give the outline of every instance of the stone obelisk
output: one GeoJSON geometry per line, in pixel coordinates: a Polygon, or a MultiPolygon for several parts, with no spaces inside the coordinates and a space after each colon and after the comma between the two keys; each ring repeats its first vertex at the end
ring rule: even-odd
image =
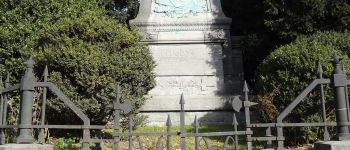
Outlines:
{"type": "Polygon", "coordinates": [[[239,49],[232,49],[231,44],[229,28],[231,23],[231,19],[226,17],[222,10],[220,0],[141,0],[138,14],[136,18],[130,21],[131,24],[137,26],[142,37],[142,41],[148,45],[150,50],[157,65],[155,70],[156,76],[156,87],[148,93],[149,99],[140,111],[144,114],[150,114],[148,120],[150,124],[163,124],[168,114],[173,115],[174,122],[178,121],[178,117],[180,95],[183,93],[186,101],[185,110],[191,112],[186,113],[187,125],[193,121],[194,115],[198,115],[201,121],[205,123],[222,123],[229,122],[233,118],[226,114],[230,108],[229,102],[226,98],[235,94],[239,94],[242,88],[242,55],[239,49]]]}

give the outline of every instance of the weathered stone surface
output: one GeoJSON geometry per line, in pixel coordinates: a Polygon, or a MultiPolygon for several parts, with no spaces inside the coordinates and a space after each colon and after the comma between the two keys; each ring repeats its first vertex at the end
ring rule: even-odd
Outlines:
{"type": "MultiPolygon", "coordinates": [[[[193,125],[195,117],[196,115],[200,124],[200,125],[217,124],[232,124],[233,117],[233,113],[229,111],[209,111],[207,112],[186,112],[185,115],[185,124],[188,125],[193,125]]],[[[171,118],[171,121],[173,126],[179,126],[180,124],[180,113],[178,112],[166,112],[168,113],[160,112],[144,112],[143,114],[149,116],[146,123],[149,125],[164,126],[167,120],[167,119],[168,114],[171,118]]],[[[243,122],[244,120],[244,113],[240,113],[236,115],[237,117],[238,122],[243,122]]]]}
{"type": "Polygon", "coordinates": [[[205,75],[213,75],[222,76],[223,79],[222,50],[221,45],[217,44],[159,44],[157,45],[150,45],[150,50],[154,59],[155,59],[157,65],[155,71],[157,76],[162,76],[167,75],[178,76],[176,75],[185,76],[191,75],[193,76],[200,75],[204,76],[205,75]]]}
{"type": "MultiPolygon", "coordinates": [[[[150,117],[151,122],[157,122],[156,118],[166,118],[167,113],[161,113],[158,111],[176,113],[178,105],[179,96],[182,92],[186,98],[186,109],[192,111],[190,114],[196,114],[196,111],[226,111],[226,105],[225,97],[231,95],[240,94],[242,87],[242,52],[236,47],[232,49],[229,29],[230,29],[231,18],[226,18],[222,11],[220,0],[141,0],[139,13],[135,19],[130,21],[130,23],[137,26],[142,37],[142,42],[148,44],[151,52],[157,65],[155,70],[156,78],[156,87],[148,93],[149,99],[141,110],[145,114],[153,114],[150,117]],[[151,113],[152,111],[158,113],[151,113]]],[[[221,119],[221,121],[219,116],[216,121],[220,122],[228,119],[221,119]]],[[[238,42],[234,38],[234,47],[238,42]]]]}
{"type": "Polygon", "coordinates": [[[317,150],[349,150],[350,148],[350,140],[347,140],[343,141],[330,141],[322,142],[318,142],[314,144],[314,149],[317,150]]]}
{"type": "MultiPolygon", "coordinates": [[[[205,111],[226,110],[232,110],[231,102],[232,101],[227,98],[229,97],[208,96],[207,95],[201,96],[195,95],[197,96],[186,96],[185,94],[184,98],[185,102],[185,110],[187,111],[191,110],[192,111],[205,111]]],[[[148,111],[180,111],[180,107],[179,103],[180,99],[180,95],[175,95],[177,96],[153,96],[148,100],[146,104],[142,106],[141,111],[145,112],[148,111]]]]}
{"type": "Polygon", "coordinates": [[[0,145],[0,150],[53,150],[53,145],[43,144],[7,144],[3,145],[0,145]]]}

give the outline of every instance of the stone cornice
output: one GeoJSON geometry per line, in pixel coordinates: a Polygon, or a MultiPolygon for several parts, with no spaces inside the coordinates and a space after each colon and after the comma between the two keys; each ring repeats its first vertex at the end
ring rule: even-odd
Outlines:
{"type": "Polygon", "coordinates": [[[189,20],[171,20],[167,21],[159,22],[148,20],[132,20],[129,22],[133,25],[140,26],[177,26],[188,26],[205,25],[228,25],[228,27],[231,23],[231,19],[229,18],[219,18],[221,19],[216,19],[205,21],[200,21],[194,22],[188,19],[189,20]]]}
{"type": "Polygon", "coordinates": [[[219,29],[217,28],[225,29],[229,29],[231,22],[231,18],[226,17],[222,12],[220,0],[207,0],[208,6],[208,12],[202,13],[192,16],[191,15],[183,18],[175,18],[160,16],[156,14],[152,13],[152,6],[154,2],[151,0],[141,0],[140,5],[139,12],[137,16],[134,20],[130,20],[130,24],[137,26],[141,30],[146,30],[144,29],[155,31],[179,31],[184,30],[189,31],[194,30],[198,30],[219,29]],[[174,28],[170,30],[170,28],[174,28]]]}
{"type": "Polygon", "coordinates": [[[177,31],[210,31],[218,29],[229,30],[229,26],[221,25],[203,26],[194,25],[192,26],[156,26],[138,27],[139,31],[143,31],[160,32],[177,31]]]}
{"type": "Polygon", "coordinates": [[[218,29],[214,29],[216,30],[210,29],[212,30],[198,31],[200,30],[192,31],[186,31],[182,30],[180,31],[182,36],[176,36],[176,34],[174,33],[168,32],[150,31],[152,30],[141,31],[139,32],[142,38],[141,41],[147,43],[226,43],[229,37],[229,32],[228,30],[218,29]]]}

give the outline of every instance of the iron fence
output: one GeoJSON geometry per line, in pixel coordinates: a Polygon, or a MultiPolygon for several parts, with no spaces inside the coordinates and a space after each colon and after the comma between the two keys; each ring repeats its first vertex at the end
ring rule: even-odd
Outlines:
{"type": "Polygon", "coordinates": [[[48,73],[47,66],[44,71],[44,80],[41,82],[36,81],[33,73],[34,61],[30,58],[26,63],[26,70],[21,80],[20,84],[10,85],[9,74],[5,81],[5,86],[1,87],[4,83],[0,83],[1,98],[0,105],[0,144],[5,144],[5,130],[14,128],[18,129],[17,143],[22,144],[29,144],[34,142],[34,138],[32,135],[32,129],[39,129],[38,142],[45,143],[44,132],[44,128],[53,129],[75,129],[82,130],[82,149],[86,150],[90,149],[91,143],[113,142],[113,149],[118,150],[120,143],[120,137],[128,137],[128,149],[146,149],[145,145],[139,137],[148,136],[154,136],[158,137],[155,145],[155,149],[161,149],[162,140],[165,139],[166,150],[170,150],[172,144],[170,139],[173,137],[179,137],[181,150],[188,149],[186,142],[186,138],[190,137],[194,138],[194,145],[195,149],[200,149],[201,141],[203,141],[206,149],[213,149],[206,138],[218,135],[226,139],[221,149],[228,149],[230,146],[237,150],[239,149],[238,141],[240,141],[239,136],[243,136],[248,150],[253,150],[253,142],[265,142],[265,148],[273,148],[277,146],[278,150],[285,149],[284,142],[283,128],[288,127],[324,127],[324,140],[330,140],[330,136],[327,127],[332,126],[337,126],[337,134],[338,140],[344,140],[350,138],[349,134],[350,116],[347,88],[350,82],[340,67],[340,60],[338,56],[333,57],[334,72],[331,79],[325,79],[322,75],[323,71],[321,65],[319,65],[319,76],[302,92],[292,102],[278,117],[276,123],[251,123],[250,107],[257,104],[249,100],[249,89],[245,82],[243,89],[244,96],[239,96],[231,97],[231,101],[233,112],[233,126],[232,131],[214,132],[199,132],[199,123],[196,116],[193,122],[194,128],[194,132],[186,132],[185,127],[185,96],[181,95],[179,104],[180,106],[180,130],[177,132],[171,132],[172,123],[170,116],[165,120],[166,128],[166,132],[152,132],[144,133],[134,132],[132,128],[133,123],[131,118],[128,123],[129,132],[120,132],[120,126],[121,115],[131,115],[132,104],[129,100],[120,101],[120,88],[117,83],[115,90],[116,96],[112,103],[114,121],[113,125],[91,125],[90,120],[84,112],[78,107],[54,84],[47,81],[48,73]],[[283,121],[288,114],[314,89],[320,85],[323,122],[305,123],[288,123],[283,121]],[[48,91],[55,95],[83,121],[83,125],[45,125],[46,96],[48,91]],[[323,87],[326,84],[332,84],[335,96],[335,100],[337,104],[336,115],[337,122],[327,122],[326,118],[324,90],[323,87]],[[20,113],[18,125],[7,125],[8,99],[13,91],[20,91],[20,113]],[[43,89],[41,116],[40,124],[33,126],[32,119],[33,95],[34,89],[39,87],[43,89]],[[109,139],[97,138],[92,138],[90,134],[90,130],[100,130],[103,129],[113,129],[113,138],[109,139]],[[243,109],[244,113],[244,129],[238,130],[237,114],[243,109]],[[265,136],[254,136],[253,128],[265,128],[265,136]],[[135,139],[137,140],[138,146],[134,147],[135,139]],[[273,131],[277,131],[277,135],[273,135],[273,131]],[[278,141],[276,145],[273,141],[278,141]]]}

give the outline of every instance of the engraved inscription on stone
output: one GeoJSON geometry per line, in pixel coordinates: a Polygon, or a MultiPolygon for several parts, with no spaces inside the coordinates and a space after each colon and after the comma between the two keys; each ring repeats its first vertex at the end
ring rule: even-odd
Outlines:
{"type": "Polygon", "coordinates": [[[221,79],[217,76],[160,76],[162,77],[157,77],[156,80],[157,86],[149,92],[149,95],[155,95],[159,96],[166,95],[178,95],[182,93],[186,94],[187,95],[214,95],[218,93],[222,88],[224,83],[222,79],[221,79]]]}
{"type": "Polygon", "coordinates": [[[168,17],[173,17],[180,18],[185,17],[188,15],[194,15],[198,13],[208,12],[208,7],[207,0],[153,0],[154,4],[154,8],[153,12],[157,14],[161,14],[168,17]]]}
{"type": "Polygon", "coordinates": [[[152,54],[157,65],[155,71],[158,76],[169,75],[223,75],[222,54],[222,49],[221,45],[217,44],[196,44],[182,45],[174,44],[170,45],[169,44],[165,45],[150,45],[150,50],[152,54]]]}

